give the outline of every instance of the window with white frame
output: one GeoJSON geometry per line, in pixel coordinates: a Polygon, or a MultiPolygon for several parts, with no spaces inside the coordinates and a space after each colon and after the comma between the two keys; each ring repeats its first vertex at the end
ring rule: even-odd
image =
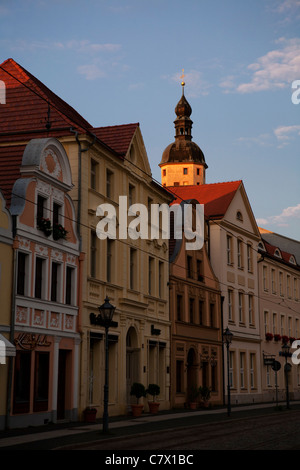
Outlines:
{"type": "Polygon", "coordinates": [[[239,321],[240,323],[244,323],[244,294],[241,292],[239,292],[238,295],[238,299],[239,305],[238,303],[239,315],[239,321]]]}
{"type": "Polygon", "coordinates": [[[248,272],[253,272],[253,268],[252,253],[252,247],[248,242],[247,247],[247,266],[248,272]]]}
{"type": "Polygon", "coordinates": [[[232,321],[233,321],[233,290],[229,289],[228,290],[228,319],[232,321]]]}
{"type": "Polygon", "coordinates": [[[255,363],[255,355],[254,353],[250,353],[250,385],[251,389],[254,389],[255,387],[255,368],[256,370],[255,363]]]}
{"type": "Polygon", "coordinates": [[[273,336],[275,333],[276,335],[278,331],[277,326],[277,313],[273,312],[273,336]]]}
{"type": "Polygon", "coordinates": [[[290,275],[287,275],[287,295],[290,299],[291,297],[291,279],[290,275]]]}
{"type": "Polygon", "coordinates": [[[243,244],[242,240],[238,239],[237,242],[237,254],[238,268],[243,269],[243,244]]]}
{"type": "Polygon", "coordinates": [[[269,313],[268,311],[264,311],[264,332],[265,334],[269,332],[269,313]]]}
{"type": "Polygon", "coordinates": [[[271,283],[272,293],[275,294],[276,292],[276,276],[275,278],[276,274],[275,269],[271,269],[271,283]]]}
{"type": "Polygon", "coordinates": [[[280,270],[279,275],[279,292],[280,296],[283,296],[284,295],[283,284],[283,274],[280,270]]]}
{"type": "Polygon", "coordinates": [[[245,388],[245,354],[244,352],[240,352],[240,388],[245,388]]]}
{"type": "Polygon", "coordinates": [[[229,235],[227,235],[227,263],[228,265],[232,265],[233,256],[232,255],[232,237],[229,235]]]}
{"type": "Polygon", "coordinates": [[[263,266],[263,287],[264,291],[267,291],[268,290],[268,286],[267,271],[267,266],[263,266]]]}
{"type": "Polygon", "coordinates": [[[254,305],[253,296],[254,295],[250,294],[248,296],[248,313],[249,325],[254,325],[254,310],[253,312],[254,305]]]}
{"type": "Polygon", "coordinates": [[[232,388],[234,387],[234,353],[233,351],[229,351],[229,387],[232,388]]]}

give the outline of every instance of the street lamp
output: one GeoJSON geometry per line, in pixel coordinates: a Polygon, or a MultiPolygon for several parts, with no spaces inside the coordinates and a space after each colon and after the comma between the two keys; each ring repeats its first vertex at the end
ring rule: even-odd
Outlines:
{"type": "Polygon", "coordinates": [[[287,362],[287,358],[291,356],[290,352],[290,348],[288,344],[286,343],[284,343],[282,347],[282,356],[285,357],[285,368],[284,366],[286,385],[286,399],[287,409],[291,408],[290,407],[289,402],[289,397],[288,378],[288,372],[290,371],[291,365],[287,362]]]}
{"type": "Polygon", "coordinates": [[[90,317],[92,323],[100,325],[105,328],[105,374],[104,397],[104,401],[103,424],[103,432],[108,432],[108,330],[111,325],[116,326],[115,322],[112,321],[116,306],[111,305],[108,298],[106,295],[105,301],[99,308],[99,314],[97,317],[92,313],[90,317]]]}
{"type": "Polygon", "coordinates": [[[233,334],[232,333],[229,329],[228,326],[225,331],[223,333],[223,339],[226,344],[227,352],[227,382],[228,396],[227,413],[229,417],[231,412],[230,393],[230,383],[229,364],[229,347],[232,341],[233,334]]]}

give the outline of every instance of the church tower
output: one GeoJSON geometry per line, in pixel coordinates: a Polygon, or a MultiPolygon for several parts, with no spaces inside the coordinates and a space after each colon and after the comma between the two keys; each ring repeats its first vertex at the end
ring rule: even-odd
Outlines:
{"type": "Polygon", "coordinates": [[[163,153],[161,161],[159,165],[161,169],[161,181],[163,186],[201,185],[205,184],[205,171],[207,167],[203,153],[197,144],[192,141],[192,126],[193,122],[190,118],[192,111],[191,107],[185,97],[184,92],[185,81],[182,81],[182,95],[175,109],[176,118],[174,122],[175,126],[175,141],[166,147],[163,153]]]}

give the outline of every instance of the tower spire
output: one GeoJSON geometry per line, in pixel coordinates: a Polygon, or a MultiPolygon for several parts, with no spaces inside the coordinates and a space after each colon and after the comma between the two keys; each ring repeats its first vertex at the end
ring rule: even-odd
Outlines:
{"type": "Polygon", "coordinates": [[[182,69],[182,74],[180,78],[182,79],[181,83],[182,87],[182,95],[184,95],[184,88],[185,84],[184,77],[185,79],[184,69],[182,69]]]}

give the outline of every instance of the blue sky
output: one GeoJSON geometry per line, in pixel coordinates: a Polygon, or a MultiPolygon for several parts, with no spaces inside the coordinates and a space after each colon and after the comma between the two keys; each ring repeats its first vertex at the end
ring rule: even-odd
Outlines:
{"type": "Polygon", "coordinates": [[[292,82],[300,79],[300,0],[132,0],[0,0],[0,62],[12,57],[78,111],[95,127],[135,122],[139,121],[154,179],[160,181],[160,170],[158,166],[164,148],[174,140],[174,109],[181,95],[180,76],[184,68],[186,86],[185,94],[192,108],[193,139],[203,150],[208,166],[207,183],[237,180],[243,180],[254,214],[260,226],[292,238],[300,240],[300,104],[292,103],[292,82]]]}

